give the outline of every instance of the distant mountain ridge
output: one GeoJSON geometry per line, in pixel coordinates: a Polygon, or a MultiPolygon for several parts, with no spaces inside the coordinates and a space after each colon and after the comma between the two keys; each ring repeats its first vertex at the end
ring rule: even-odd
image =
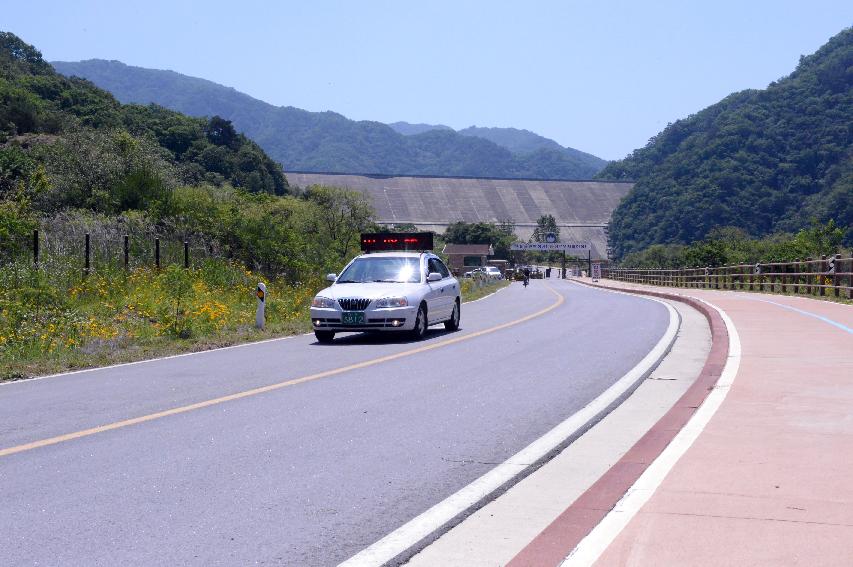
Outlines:
{"type": "Polygon", "coordinates": [[[450,127],[445,125],[436,125],[420,123],[410,123],[403,121],[396,122],[387,124],[398,133],[408,136],[415,135],[434,130],[454,130],[450,127]]]}
{"type": "MultiPolygon", "coordinates": [[[[472,126],[455,132],[461,135],[476,137],[488,140],[517,154],[529,154],[542,149],[560,151],[581,160],[604,167],[607,161],[590,154],[571,148],[562,146],[554,140],[542,136],[528,130],[512,128],[488,127],[472,126]]],[[[453,130],[448,125],[414,124],[404,122],[396,122],[388,125],[403,135],[414,135],[434,130],[453,130]]]]}
{"type": "Polygon", "coordinates": [[[458,176],[474,176],[579,180],[591,178],[603,168],[606,162],[588,154],[572,155],[562,150],[542,148],[527,154],[516,154],[487,139],[460,134],[448,128],[434,128],[412,135],[403,135],[388,125],[371,121],[354,121],[334,112],[311,112],[291,107],[277,107],[216,83],[174,72],[129,66],[117,61],[90,60],[79,62],[53,62],[54,67],[64,75],[81,77],[110,92],[121,102],[145,104],[153,103],[194,116],[219,116],[232,121],[236,129],[254,140],[272,157],[283,164],[286,170],[458,176]]]}
{"type": "Polygon", "coordinates": [[[489,140],[517,154],[524,154],[531,153],[541,150],[551,150],[563,152],[578,159],[586,160],[606,166],[608,162],[591,154],[572,148],[562,146],[554,140],[544,137],[528,130],[512,128],[482,127],[471,126],[471,127],[458,131],[459,134],[478,137],[489,140]]]}

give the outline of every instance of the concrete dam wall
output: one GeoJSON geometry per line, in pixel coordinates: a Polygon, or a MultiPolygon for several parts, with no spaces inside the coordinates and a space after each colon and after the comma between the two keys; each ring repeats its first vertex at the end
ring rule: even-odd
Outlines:
{"type": "Polygon", "coordinates": [[[606,226],[614,209],[631,188],[633,183],[617,182],[403,176],[365,175],[286,172],[290,185],[302,187],[318,184],[342,187],[362,192],[371,199],[376,209],[378,221],[383,224],[413,223],[423,230],[431,230],[441,233],[452,222],[489,222],[514,221],[519,240],[526,240],[531,236],[540,216],[550,214],[557,220],[562,241],[592,241],[594,257],[606,258],[606,226]]]}

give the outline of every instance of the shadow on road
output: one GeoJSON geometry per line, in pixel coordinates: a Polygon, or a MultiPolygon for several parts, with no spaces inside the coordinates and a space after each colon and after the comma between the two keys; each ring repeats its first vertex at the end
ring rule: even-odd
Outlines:
{"type": "Polygon", "coordinates": [[[343,345],[371,345],[394,344],[415,344],[450,335],[454,333],[462,330],[461,326],[458,331],[449,331],[442,328],[428,329],[426,334],[423,339],[417,340],[412,339],[404,332],[372,332],[352,333],[348,332],[342,336],[338,336],[330,343],[313,342],[311,346],[326,347],[331,347],[343,345]]]}

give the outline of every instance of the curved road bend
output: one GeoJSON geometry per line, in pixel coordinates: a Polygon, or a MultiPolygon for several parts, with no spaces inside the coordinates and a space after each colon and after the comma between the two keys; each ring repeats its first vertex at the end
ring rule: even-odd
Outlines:
{"type": "Polygon", "coordinates": [[[488,299],[463,306],[463,330],[454,334],[434,330],[420,343],[344,334],[331,345],[317,345],[311,335],[189,356],[0,386],[0,451],[48,438],[411,351],[416,353],[182,413],[0,456],[0,556],[8,565],[177,565],[333,565],[349,557],[488,471],[585,405],[636,364],[663,335],[669,319],[664,306],[640,297],[608,293],[559,281],[534,281],[527,290],[516,284],[488,299]],[[551,307],[549,311],[518,324],[460,341],[455,339],[516,320],[551,307]]]}

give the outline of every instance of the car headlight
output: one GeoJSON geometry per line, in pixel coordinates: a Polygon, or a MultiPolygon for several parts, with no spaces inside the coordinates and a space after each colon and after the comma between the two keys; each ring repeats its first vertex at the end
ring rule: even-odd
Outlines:
{"type": "Polygon", "coordinates": [[[390,308],[405,307],[409,304],[406,297],[390,297],[388,298],[383,298],[378,300],[375,305],[376,308],[390,308]]]}
{"type": "Polygon", "coordinates": [[[334,308],[335,304],[334,300],[321,296],[316,296],[312,301],[311,306],[317,308],[334,308]]]}

